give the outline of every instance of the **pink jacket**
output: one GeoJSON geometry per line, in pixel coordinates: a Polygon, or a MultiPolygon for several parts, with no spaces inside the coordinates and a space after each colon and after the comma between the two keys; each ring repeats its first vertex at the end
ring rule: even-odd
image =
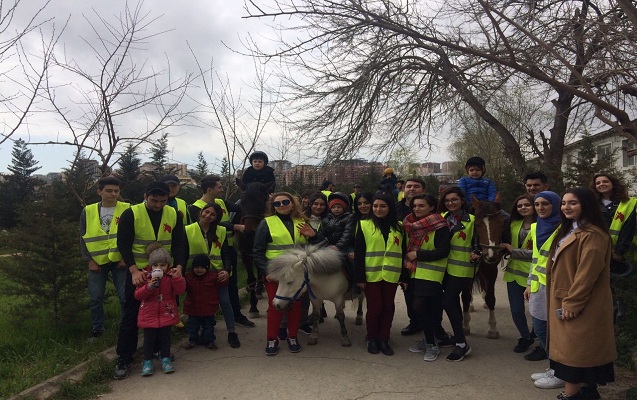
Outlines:
{"type": "MultiPolygon", "coordinates": [[[[159,288],[149,289],[147,282],[135,289],[135,298],[141,302],[138,315],[138,328],[158,328],[175,325],[179,322],[179,318],[178,307],[175,300],[175,296],[185,292],[186,285],[183,277],[175,278],[166,274],[161,280],[159,288]]],[[[150,272],[150,266],[143,271],[150,272]]]]}

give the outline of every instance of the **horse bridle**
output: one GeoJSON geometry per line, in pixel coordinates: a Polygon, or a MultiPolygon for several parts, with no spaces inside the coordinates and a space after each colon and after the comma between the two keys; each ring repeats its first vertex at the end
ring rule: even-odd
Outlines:
{"type": "Polygon", "coordinates": [[[275,296],[276,299],[284,300],[292,302],[298,300],[300,295],[303,288],[307,286],[307,290],[309,295],[312,300],[314,300],[318,297],[313,293],[310,284],[309,274],[307,268],[304,268],[304,278],[303,282],[301,286],[295,293],[292,297],[288,297],[276,295],[275,296]]]}
{"type": "MultiPolygon", "coordinates": [[[[479,243],[478,243],[481,248],[492,249],[502,254],[502,255],[504,259],[508,259],[511,255],[503,249],[498,245],[490,245],[479,243]]],[[[480,255],[482,255],[482,253],[480,250],[480,255]]]]}

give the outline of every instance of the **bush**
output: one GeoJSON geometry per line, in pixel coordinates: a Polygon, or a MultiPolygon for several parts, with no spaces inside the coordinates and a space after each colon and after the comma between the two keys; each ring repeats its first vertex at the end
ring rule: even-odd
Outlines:
{"type": "Polygon", "coordinates": [[[619,355],[618,364],[634,370],[637,368],[637,293],[634,289],[637,288],[637,270],[629,276],[624,278],[613,278],[613,286],[615,289],[615,298],[621,299],[625,309],[625,317],[617,322],[617,347],[619,355]]]}

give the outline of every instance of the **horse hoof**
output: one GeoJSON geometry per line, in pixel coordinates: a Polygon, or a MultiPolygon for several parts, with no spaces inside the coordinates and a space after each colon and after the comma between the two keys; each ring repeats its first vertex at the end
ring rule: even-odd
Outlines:
{"type": "Polygon", "coordinates": [[[499,339],[500,337],[500,335],[498,331],[492,332],[494,331],[489,331],[487,335],[487,338],[490,339],[499,339]]]}
{"type": "Polygon", "coordinates": [[[470,335],[471,333],[470,328],[463,328],[464,334],[466,335],[470,335]]]}
{"type": "Polygon", "coordinates": [[[308,339],[307,344],[311,346],[316,345],[318,343],[318,339],[317,338],[313,338],[311,337],[309,338],[308,339]]]}
{"type": "Polygon", "coordinates": [[[363,324],[363,320],[362,317],[356,317],[355,324],[355,325],[359,326],[363,324]]]}
{"type": "Polygon", "coordinates": [[[351,340],[348,338],[342,338],[342,347],[351,347],[352,345],[351,340]]]}
{"type": "Polygon", "coordinates": [[[260,314],[258,310],[254,311],[249,311],[249,317],[252,318],[260,318],[260,314]]]}
{"type": "Polygon", "coordinates": [[[475,312],[475,309],[473,305],[470,305],[469,308],[469,312],[475,312]]]}

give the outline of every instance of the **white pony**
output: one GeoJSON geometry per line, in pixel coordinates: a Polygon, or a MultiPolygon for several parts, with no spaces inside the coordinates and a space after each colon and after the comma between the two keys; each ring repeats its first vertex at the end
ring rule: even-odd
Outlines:
{"type": "Polygon", "coordinates": [[[279,310],[289,307],[291,302],[299,299],[307,291],[313,306],[312,320],[314,325],[307,345],[314,345],[318,343],[319,324],[319,315],[323,300],[328,300],[334,303],[336,310],[335,318],[339,321],[341,329],[341,344],[345,347],[351,346],[351,342],[348,336],[344,321],[344,305],[348,288],[348,282],[343,270],[343,260],[341,254],[337,251],[329,248],[316,245],[307,245],[307,246],[290,250],[270,261],[268,265],[268,275],[279,282],[276,295],[272,302],[273,306],[279,310]]]}

